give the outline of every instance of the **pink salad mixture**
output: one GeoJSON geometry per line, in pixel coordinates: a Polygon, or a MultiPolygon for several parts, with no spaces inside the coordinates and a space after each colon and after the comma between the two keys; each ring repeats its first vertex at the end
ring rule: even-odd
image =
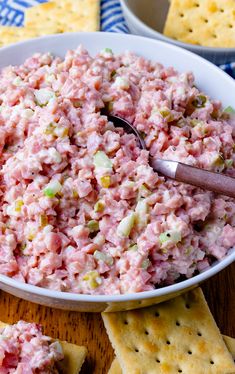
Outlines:
{"type": "Polygon", "coordinates": [[[0,374],[58,374],[55,363],[64,358],[62,348],[58,341],[52,342],[50,338],[43,335],[40,326],[33,323],[28,323],[20,321],[16,324],[0,329],[0,374]]]}
{"type": "Polygon", "coordinates": [[[20,66],[10,66],[3,69],[0,76],[0,160],[1,167],[0,212],[0,273],[20,281],[55,290],[89,294],[118,294],[150,290],[163,285],[171,284],[181,277],[188,277],[209,267],[214,260],[223,258],[231,247],[235,245],[235,204],[233,199],[218,195],[184,184],[165,179],[154,172],[148,164],[148,152],[138,148],[134,136],[123,133],[122,129],[116,129],[100,111],[104,107],[111,112],[131,121],[142,134],[151,154],[165,159],[178,160],[210,170],[217,170],[234,176],[234,141],[232,119],[222,110],[219,102],[212,100],[195,87],[193,75],[189,73],[182,74],[130,53],[115,56],[109,48],[102,51],[94,59],[81,47],[74,51],[69,51],[63,60],[50,54],[36,55],[28,59],[20,66]]]}

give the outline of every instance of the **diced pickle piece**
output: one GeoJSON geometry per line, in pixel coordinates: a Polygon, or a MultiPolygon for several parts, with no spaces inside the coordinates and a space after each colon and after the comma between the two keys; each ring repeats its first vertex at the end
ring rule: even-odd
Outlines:
{"type": "Polygon", "coordinates": [[[132,229],[135,223],[136,217],[136,213],[131,213],[126,217],[122,219],[117,228],[117,234],[122,237],[127,237],[129,236],[132,229]]]}
{"type": "Polygon", "coordinates": [[[92,231],[92,233],[95,232],[99,231],[99,222],[95,220],[90,220],[87,225],[91,233],[92,231]]]}
{"type": "Polygon", "coordinates": [[[101,200],[99,200],[99,202],[98,200],[94,206],[94,211],[97,212],[103,212],[103,211],[105,207],[105,203],[101,200]]]}
{"type": "Polygon", "coordinates": [[[48,197],[53,198],[57,195],[56,194],[60,192],[62,187],[59,181],[55,180],[53,181],[52,181],[45,187],[43,191],[44,195],[48,197]]]}
{"type": "Polygon", "coordinates": [[[181,233],[178,231],[169,230],[162,233],[160,234],[159,239],[161,244],[166,244],[164,243],[170,242],[175,243],[175,244],[181,241],[182,237],[181,238],[181,233]]]}
{"type": "Polygon", "coordinates": [[[109,176],[102,176],[100,179],[101,186],[105,188],[109,188],[111,183],[111,177],[109,176]]]}
{"type": "Polygon", "coordinates": [[[94,164],[95,168],[99,169],[100,168],[105,168],[112,169],[112,163],[108,156],[102,151],[97,151],[94,156],[93,159],[94,164]]]}

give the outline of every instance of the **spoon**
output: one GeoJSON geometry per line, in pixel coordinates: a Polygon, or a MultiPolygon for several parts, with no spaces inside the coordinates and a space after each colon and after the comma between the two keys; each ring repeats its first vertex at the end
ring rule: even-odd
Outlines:
{"type": "MultiPolygon", "coordinates": [[[[223,174],[209,171],[199,168],[190,166],[186,164],[177,161],[173,161],[156,158],[150,156],[149,159],[150,164],[153,169],[163,175],[177,181],[182,182],[224,195],[235,198],[235,178],[230,177],[223,174]]],[[[141,149],[146,149],[145,143],[143,139],[139,133],[128,121],[116,116],[105,113],[109,121],[113,123],[115,127],[119,127],[123,128],[126,133],[135,135],[137,139],[139,145],[141,149]]]]}

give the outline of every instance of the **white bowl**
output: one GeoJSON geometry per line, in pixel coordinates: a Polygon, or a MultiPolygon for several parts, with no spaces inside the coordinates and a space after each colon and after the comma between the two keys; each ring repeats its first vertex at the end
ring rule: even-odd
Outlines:
{"type": "MultiPolygon", "coordinates": [[[[81,43],[93,54],[106,47],[112,48],[116,54],[126,50],[131,50],[145,57],[162,63],[166,66],[172,65],[180,71],[192,70],[195,74],[197,86],[213,98],[221,100],[224,106],[232,105],[235,101],[235,82],[218,68],[200,57],[180,48],[154,40],[130,35],[107,33],[74,33],[72,34],[62,34],[44,37],[19,43],[11,46],[0,49],[0,68],[10,64],[19,64],[35,52],[45,52],[49,51],[57,55],[62,56],[65,54],[66,50],[75,48],[81,43]]],[[[1,289],[14,295],[30,301],[62,309],[93,312],[123,310],[136,308],[160,302],[171,298],[196,286],[220,271],[230,264],[235,260],[235,250],[230,250],[229,254],[221,261],[214,263],[212,267],[204,272],[189,279],[172,285],[151,291],[132,294],[109,296],[105,295],[95,296],[58,292],[22,283],[8,277],[0,275],[0,287],[1,289]]]]}
{"type": "Polygon", "coordinates": [[[181,42],[165,36],[162,34],[169,7],[169,0],[120,0],[122,7],[124,16],[131,33],[148,37],[160,40],[185,48],[209,60],[217,65],[235,61],[235,48],[223,48],[205,47],[181,42]]]}

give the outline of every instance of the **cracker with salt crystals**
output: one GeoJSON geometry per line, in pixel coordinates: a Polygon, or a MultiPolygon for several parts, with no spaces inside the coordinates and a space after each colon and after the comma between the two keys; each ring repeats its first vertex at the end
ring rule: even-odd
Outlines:
{"type": "Polygon", "coordinates": [[[171,2],[167,18],[164,29],[164,35],[183,42],[205,46],[216,47],[226,47],[230,48],[235,47],[235,0],[171,0],[171,2]]]}
{"type": "MultiPolygon", "coordinates": [[[[223,339],[228,349],[234,360],[235,360],[235,339],[227,336],[223,335],[223,339]]],[[[122,374],[122,370],[117,358],[115,357],[108,372],[108,374],[122,374]]]]}
{"type": "Polygon", "coordinates": [[[66,32],[87,31],[95,31],[99,30],[99,15],[100,11],[99,6],[99,0],[58,0],[54,2],[45,3],[29,8],[25,12],[25,27],[14,27],[0,26],[0,47],[4,46],[24,40],[36,37],[66,32]]]}
{"type": "Polygon", "coordinates": [[[122,370],[123,374],[162,373],[212,374],[235,373],[235,366],[232,357],[227,348],[206,303],[201,289],[196,289],[164,303],[149,307],[144,309],[115,313],[103,313],[102,315],[107,332],[122,370]]]}
{"type": "MultiPolygon", "coordinates": [[[[64,359],[56,364],[60,374],[77,374],[79,373],[84,362],[87,354],[87,350],[86,347],[73,344],[69,343],[65,341],[59,341],[63,350],[64,355],[64,359]]],[[[0,330],[8,325],[0,321],[0,330]]]]}
{"type": "Polygon", "coordinates": [[[29,29],[40,30],[45,27],[54,30],[54,33],[72,32],[79,31],[95,31],[99,30],[99,0],[60,0],[44,3],[30,8],[25,11],[25,27],[29,29]]]}

